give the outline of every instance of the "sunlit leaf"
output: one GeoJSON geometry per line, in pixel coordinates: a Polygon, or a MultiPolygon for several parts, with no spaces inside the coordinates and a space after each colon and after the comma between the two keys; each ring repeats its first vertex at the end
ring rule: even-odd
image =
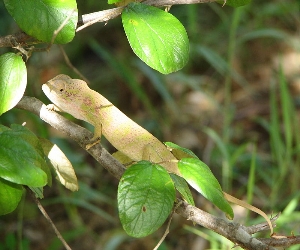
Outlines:
{"type": "Polygon", "coordinates": [[[122,19],[123,25],[126,35],[131,47],[136,55],[149,66],[163,74],[168,74],[179,70],[186,65],[189,55],[189,41],[185,29],[179,20],[169,13],[154,7],[139,3],[129,3],[122,13],[122,19]]]}
{"type": "Polygon", "coordinates": [[[21,56],[13,53],[6,53],[0,56],[0,115],[5,112],[13,108],[20,100],[24,94],[27,82],[27,72],[25,64],[21,56]]]}
{"type": "Polygon", "coordinates": [[[66,21],[67,21],[55,39],[55,43],[65,44],[71,41],[75,35],[75,31],[78,19],[77,5],[75,0],[54,1],[44,0],[4,0],[5,6],[9,13],[15,20],[19,26],[25,33],[45,42],[51,42],[55,30],[56,30],[66,21]]]}
{"type": "Polygon", "coordinates": [[[196,190],[209,200],[220,209],[226,213],[229,218],[233,218],[233,211],[231,207],[227,201],[224,197],[223,192],[219,183],[211,171],[208,166],[198,159],[190,158],[183,158],[178,162],[178,166],[181,173],[184,179],[196,190]]]}

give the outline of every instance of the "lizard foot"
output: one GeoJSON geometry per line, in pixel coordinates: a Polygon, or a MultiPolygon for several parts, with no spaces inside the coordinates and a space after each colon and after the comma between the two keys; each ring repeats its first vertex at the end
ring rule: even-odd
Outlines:
{"type": "Polygon", "coordinates": [[[93,139],[92,142],[86,145],[86,150],[88,150],[97,144],[100,143],[101,139],[99,138],[98,138],[94,141],[93,139]]]}

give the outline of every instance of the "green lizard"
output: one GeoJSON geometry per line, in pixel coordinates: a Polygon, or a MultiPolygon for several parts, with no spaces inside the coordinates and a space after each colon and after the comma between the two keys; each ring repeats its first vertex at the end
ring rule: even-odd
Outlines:
{"type": "MultiPolygon", "coordinates": [[[[120,152],[133,162],[144,160],[148,160],[161,165],[169,172],[181,176],[177,164],[178,161],[173,154],[169,151],[165,145],[150,133],[128,117],[103,96],[97,92],[89,88],[85,81],[77,79],[73,79],[66,75],[61,74],[50,80],[42,86],[44,93],[53,103],[50,107],[48,104],[48,109],[66,112],[78,119],[86,121],[94,126],[94,136],[91,141],[96,141],[101,138],[102,134],[120,152]]],[[[255,212],[264,217],[267,221],[273,234],[273,227],[268,217],[263,211],[228,194],[223,191],[225,197],[228,201],[239,205],[255,212]]]]}

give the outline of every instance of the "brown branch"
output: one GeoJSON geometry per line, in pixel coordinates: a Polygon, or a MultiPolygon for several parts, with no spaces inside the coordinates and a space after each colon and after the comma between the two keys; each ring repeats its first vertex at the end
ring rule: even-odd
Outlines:
{"type": "MultiPolygon", "coordinates": [[[[211,230],[212,230],[227,238],[236,244],[244,248],[244,249],[255,250],[265,249],[274,250],[273,244],[277,244],[278,239],[262,239],[259,240],[252,237],[247,231],[247,227],[214,216],[184,202],[180,201],[176,210],[176,212],[183,217],[211,230]],[[263,242],[266,240],[268,243],[263,242]]],[[[92,138],[92,133],[68,120],[55,112],[49,111],[43,103],[37,99],[32,97],[23,97],[17,106],[17,107],[31,112],[37,115],[48,124],[65,134],[75,141],[85,150],[90,138],[92,138]]],[[[114,158],[99,144],[98,144],[86,151],[90,154],[106,169],[116,178],[120,179],[125,170],[124,166],[121,164],[114,158]]],[[[253,227],[250,231],[254,233],[253,227]]],[[[256,229],[261,230],[261,226],[256,229]]]]}
{"type": "Polygon", "coordinates": [[[13,35],[9,35],[2,37],[0,37],[0,47],[14,47],[18,45],[19,44],[26,44],[27,41],[32,38],[32,37],[23,32],[20,32],[13,35]]]}
{"type": "Polygon", "coordinates": [[[250,249],[261,250],[270,249],[268,250],[275,249],[270,246],[254,238],[244,230],[242,226],[238,223],[230,222],[224,219],[216,217],[200,209],[188,204],[187,202],[182,202],[177,211],[181,216],[215,232],[225,237],[236,244],[244,249],[250,249]]]}
{"type": "Polygon", "coordinates": [[[275,236],[271,238],[267,239],[258,239],[265,244],[270,245],[276,247],[282,247],[286,248],[291,246],[294,245],[300,244],[300,236],[296,236],[290,235],[292,236],[275,236]]]}
{"type": "MultiPolygon", "coordinates": [[[[100,22],[107,22],[111,19],[115,18],[121,14],[124,8],[125,7],[116,7],[118,8],[114,8],[88,14],[82,15],[78,23],[77,30],[76,29],[77,32],[95,23],[100,22]]],[[[216,0],[145,0],[147,1],[143,1],[143,3],[149,5],[157,7],[169,6],[174,5],[193,4],[204,3],[208,3],[218,1],[216,0]]],[[[225,0],[224,3],[226,2],[225,0]]]]}

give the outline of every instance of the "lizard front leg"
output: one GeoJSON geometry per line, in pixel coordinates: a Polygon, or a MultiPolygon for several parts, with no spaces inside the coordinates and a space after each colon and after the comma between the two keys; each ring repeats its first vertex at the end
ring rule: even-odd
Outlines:
{"type": "Polygon", "coordinates": [[[86,145],[86,149],[88,150],[95,145],[99,143],[100,143],[102,134],[102,123],[99,123],[101,124],[95,126],[94,129],[94,135],[92,139],[91,139],[89,144],[86,145]]]}

